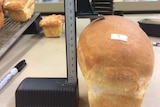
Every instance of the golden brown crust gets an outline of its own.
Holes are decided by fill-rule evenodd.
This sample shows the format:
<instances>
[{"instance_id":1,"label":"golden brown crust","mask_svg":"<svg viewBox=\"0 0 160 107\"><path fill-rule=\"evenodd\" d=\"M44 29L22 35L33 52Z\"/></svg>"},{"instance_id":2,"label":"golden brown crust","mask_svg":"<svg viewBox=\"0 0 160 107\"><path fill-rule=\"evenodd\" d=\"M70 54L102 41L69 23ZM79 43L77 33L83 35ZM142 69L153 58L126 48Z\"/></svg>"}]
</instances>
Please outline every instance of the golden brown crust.
<instances>
[{"instance_id":1,"label":"golden brown crust","mask_svg":"<svg viewBox=\"0 0 160 107\"><path fill-rule=\"evenodd\" d=\"M59 24L61 25L51 26L43 27L43 31L46 37L56 37L56 38L61 36L62 35L63 25L64 24Z\"/></svg>"},{"instance_id":2,"label":"golden brown crust","mask_svg":"<svg viewBox=\"0 0 160 107\"><path fill-rule=\"evenodd\" d=\"M143 32L139 26L130 20L127 19L120 16L106 16L104 20L96 20L87 26L81 34L79 39L78 46L78 60L82 73L86 80L88 87L88 92L90 107L140 107L147 87L153 71L154 61L154 55L152 46L150 41L146 34ZM121 37L125 36L129 39L123 40L125 38L120 38L117 40L111 38L111 34L116 34Z\"/></svg>"},{"instance_id":3,"label":"golden brown crust","mask_svg":"<svg viewBox=\"0 0 160 107\"><path fill-rule=\"evenodd\" d=\"M0 30L4 25L4 15L2 6L3 2L3 0L0 0Z\"/></svg>"},{"instance_id":4,"label":"golden brown crust","mask_svg":"<svg viewBox=\"0 0 160 107\"><path fill-rule=\"evenodd\" d=\"M7 10L8 13L11 19L15 21L22 22L28 21L32 16L34 13L35 4L35 0L5 0L4 4L3 5L4 9Z\"/></svg>"},{"instance_id":5,"label":"golden brown crust","mask_svg":"<svg viewBox=\"0 0 160 107\"><path fill-rule=\"evenodd\" d=\"M45 15L39 23L40 26L43 27L51 26L63 24L64 22L64 17L65 16L61 15L51 14L53 15L46 16Z\"/></svg>"},{"instance_id":6,"label":"golden brown crust","mask_svg":"<svg viewBox=\"0 0 160 107\"><path fill-rule=\"evenodd\" d=\"M31 4L34 4L35 1L33 0L5 0L4 4L3 5L4 9L8 10L12 10L16 11L23 10L25 8L29 8L33 5Z\"/></svg>"},{"instance_id":7,"label":"golden brown crust","mask_svg":"<svg viewBox=\"0 0 160 107\"><path fill-rule=\"evenodd\" d=\"M4 25L4 16L3 12L0 12L0 30Z\"/></svg>"}]
</instances>

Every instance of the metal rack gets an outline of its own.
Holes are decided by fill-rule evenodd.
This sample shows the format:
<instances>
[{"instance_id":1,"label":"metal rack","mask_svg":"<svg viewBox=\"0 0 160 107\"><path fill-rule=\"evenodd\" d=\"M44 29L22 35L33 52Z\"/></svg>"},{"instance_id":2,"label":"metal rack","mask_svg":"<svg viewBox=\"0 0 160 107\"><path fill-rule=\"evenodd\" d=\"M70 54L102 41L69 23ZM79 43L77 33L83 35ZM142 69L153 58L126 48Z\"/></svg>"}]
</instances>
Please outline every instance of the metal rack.
<instances>
[{"instance_id":1,"label":"metal rack","mask_svg":"<svg viewBox=\"0 0 160 107\"><path fill-rule=\"evenodd\" d=\"M91 2L88 0L77 0L77 17L82 18L89 18L94 19L100 17L102 17L104 15L112 15L114 13L113 10L113 1L111 0L92 0Z\"/></svg>"},{"instance_id":2,"label":"metal rack","mask_svg":"<svg viewBox=\"0 0 160 107\"><path fill-rule=\"evenodd\" d=\"M96 13L107 15L112 15L113 13L113 0L92 0L91 4L93 8L93 11Z\"/></svg>"},{"instance_id":3,"label":"metal rack","mask_svg":"<svg viewBox=\"0 0 160 107\"><path fill-rule=\"evenodd\" d=\"M36 19L40 14L39 13L35 13L29 21L25 22L21 23L23 22L17 22L13 21L10 17L6 17L5 20L4 26L0 31L0 59L7 51L17 40L24 32Z\"/></svg>"}]
</instances>

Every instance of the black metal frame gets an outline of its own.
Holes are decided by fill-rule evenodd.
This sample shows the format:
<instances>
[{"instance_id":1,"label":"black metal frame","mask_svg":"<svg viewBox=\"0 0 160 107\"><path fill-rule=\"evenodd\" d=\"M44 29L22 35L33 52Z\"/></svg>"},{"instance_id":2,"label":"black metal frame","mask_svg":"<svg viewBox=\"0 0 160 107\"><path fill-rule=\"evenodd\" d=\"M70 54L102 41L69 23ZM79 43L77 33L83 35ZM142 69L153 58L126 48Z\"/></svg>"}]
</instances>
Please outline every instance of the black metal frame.
<instances>
[{"instance_id":1,"label":"black metal frame","mask_svg":"<svg viewBox=\"0 0 160 107\"><path fill-rule=\"evenodd\" d=\"M92 0L91 2L88 0L77 0L77 17L90 17L88 18L94 17L98 17L104 15L112 15L114 13L113 10L113 0Z\"/></svg>"}]
</instances>

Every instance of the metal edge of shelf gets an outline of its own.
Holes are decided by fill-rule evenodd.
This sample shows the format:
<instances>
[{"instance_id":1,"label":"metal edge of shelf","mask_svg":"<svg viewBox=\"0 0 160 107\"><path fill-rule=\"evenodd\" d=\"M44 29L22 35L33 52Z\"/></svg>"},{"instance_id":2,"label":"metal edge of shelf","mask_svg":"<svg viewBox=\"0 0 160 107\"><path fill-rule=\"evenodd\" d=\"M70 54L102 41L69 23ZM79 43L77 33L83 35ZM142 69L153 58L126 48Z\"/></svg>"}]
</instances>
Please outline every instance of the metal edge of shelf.
<instances>
[{"instance_id":1,"label":"metal edge of shelf","mask_svg":"<svg viewBox=\"0 0 160 107\"><path fill-rule=\"evenodd\" d=\"M0 58L5 54L12 45L16 42L19 37L21 37L21 36L26 29L35 21L33 20L37 20L36 19L40 14L39 13L35 13L32 17L28 22L23 23L21 24L25 24L21 29L12 36L12 38L10 38L10 39L7 43L3 44L6 46L2 47L2 49L0 51Z\"/></svg>"}]
</instances>

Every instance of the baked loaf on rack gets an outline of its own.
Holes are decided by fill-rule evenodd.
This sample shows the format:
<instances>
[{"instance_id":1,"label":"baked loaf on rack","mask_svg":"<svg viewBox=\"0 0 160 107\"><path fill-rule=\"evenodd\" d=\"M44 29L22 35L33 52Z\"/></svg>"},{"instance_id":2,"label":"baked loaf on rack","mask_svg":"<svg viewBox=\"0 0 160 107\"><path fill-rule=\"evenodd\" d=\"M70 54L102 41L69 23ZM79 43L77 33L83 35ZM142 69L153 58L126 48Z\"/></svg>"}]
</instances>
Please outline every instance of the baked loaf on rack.
<instances>
[{"instance_id":1,"label":"baked loaf on rack","mask_svg":"<svg viewBox=\"0 0 160 107\"><path fill-rule=\"evenodd\" d=\"M50 15L42 17L42 19L39 23L40 27L44 28L43 29L43 31L46 37L60 37L62 34L63 27L64 21L64 16L59 14L60 15L53 14L51 15Z\"/></svg>"},{"instance_id":2,"label":"baked loaf on rack","mask_svg":"<svg viewBox=\"0 0 160 107\"><path fill-rule=\"evenodd\" d=\"M12 20L13 19L15 21L24 22L30 19L32 16L34 12L35 4L35 0L5 0L4 4L3 5L4 9L8 11L8 13Z\"/></svg>"},{"instance_id":3,"label":"baked loaf on rack","mask_svg":"<svg viewBox=\"0 0 160 107\"><path fill-rule=\"evenodd\" d=\"M154 55L152 46L150 41L148 37L144 32L137 24L130 20L126 18L119 16L106 16L105 19L99 20L95 20L88 25L80 35L78 46L78 61L83 75L86 81L88 88L88 95L90 107L141 107L142 102L148 85L153 72L154 60Z\"/></svg>"},{"instance_id":4,"label":"baked loaf on rack","mask_svg":"<svg viewBox=\"0 0 160 107\"><path fill-rule=\"evenodd\" d=\"M4 15L2 5L3 7L3 0L0 0L0 30L4 25Z\"/></svg>"}]
</instances>

